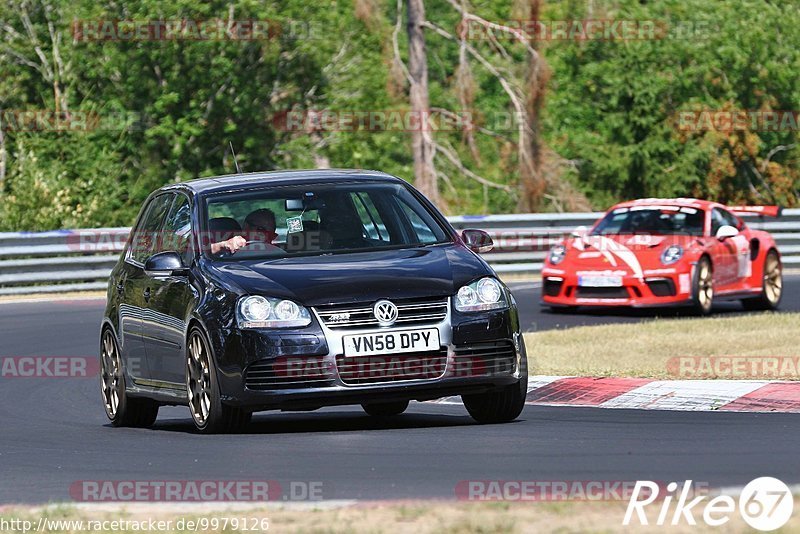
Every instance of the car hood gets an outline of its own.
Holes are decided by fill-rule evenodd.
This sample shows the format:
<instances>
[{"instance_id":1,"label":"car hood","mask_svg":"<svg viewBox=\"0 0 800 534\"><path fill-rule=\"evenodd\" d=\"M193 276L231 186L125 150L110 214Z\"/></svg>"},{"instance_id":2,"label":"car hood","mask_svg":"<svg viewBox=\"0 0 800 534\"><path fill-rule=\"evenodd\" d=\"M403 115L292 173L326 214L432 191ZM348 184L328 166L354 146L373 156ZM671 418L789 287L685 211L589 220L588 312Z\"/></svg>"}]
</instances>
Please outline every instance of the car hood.
<instances>
[{"instance_id":1,"label":"car hood","mask_svg":"<svg viewBox=\"0 0 800 534\"><path fill-rule=\"evenodd\" d=\"M483 275L493 274L486 263L464 247L457 245L437 245L410 249L344 254L230 262L207 262L209 272L222 283L240 294L254 294L292 299L303 305L314 306L372 301L384 298L390 299L453 295L459 287Z\"/></svg>"},{"instance_id":2,"label":"car hood","mask_svg":"<svg viewBox=\"0 0 800 534\"><path fill-rule=\"evenodd\" d=\"M676 243L687 249L697 242L697 237L682 235L609 235L605 236L591 235L586 235L570 239L567 243L569 264L578 269L597 270L611 270L641 276L649 269L662 267L660 257L665 248Z\"/></svg>"}]
</instances>

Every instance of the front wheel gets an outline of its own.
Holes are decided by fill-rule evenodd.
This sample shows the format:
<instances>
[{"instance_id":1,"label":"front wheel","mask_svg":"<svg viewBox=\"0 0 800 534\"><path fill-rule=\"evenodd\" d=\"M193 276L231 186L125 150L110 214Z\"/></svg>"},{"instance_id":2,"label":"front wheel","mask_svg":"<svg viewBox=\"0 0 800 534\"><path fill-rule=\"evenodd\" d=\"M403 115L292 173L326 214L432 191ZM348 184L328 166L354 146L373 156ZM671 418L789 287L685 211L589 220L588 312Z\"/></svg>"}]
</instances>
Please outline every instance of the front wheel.
<instances>
[{"instance_id":1,"label":"front wheel","mask_svg":"<svg viewBox=\"0 0 800 534\"><path fill-rule=\"evenodd\" d=\"M782 276L782 265L778 253L774 250L770 250L767 255L764 262L762 288L760 295L754 298L743 299L742 303L746 310L775 310L781 302L783 281Z\"/></svg>"},{"instance_id":2,"label":"front wheel","mask_svg":"<svg viewBox=\"0 0 800 534\"><path fill-rule=\"evenodd\" d=\"M245 427L250 421L252 413L222 403L214 363L206 337L200 329L195 326L190 333L187 346L187 369L186 378L187 384L188 402L193 421L197 430L203 433L226 433L239 431Z\"/></svg>"},{"instance_id":3,"label":"front wheel","mask_svg":"<svg viewBox=\"0 0 800 534\"><path fill-rule=\"evenodd\" d=\"M386 417L399 415L406 411L409 405L409 401L398 401L396 402L361 404L363 409L369 416Z\"/></svg>"},{"instance_id":4,"label":"front wheel","mask_svg":"<svg viewBox=\"0 0 800 534\"><path fill-rule=\"evenodd\" d=\"M692 289L692 306L695 312L700 315L707 315L712 311L714 293L713 282L713 269L710 260L706 257L702 257L695 267Z\"/></svg>"},{"instance_id":5,"label":"front wheel","mask_svg":"<svg viewBox=\"0 0 800 534\"><path fill-rule=\"evenodd\" d=\"M115 336L110 329L105 329L101 339L101 390L106 414L112 425L116 427L136 427L143 428L152 426L157 418L159 407L153 400L129 397L127 393L124 369Z\"/></svg>"},{"instance_id":6,"label":"front wheel","mask_svg":"<svg viewBox=\"0 0 800 534\"><path fill-rule=\"evenodd\" d=\"M517 384L506 386L499 390L480 394L462 395L462 399L468 412L473 419L481 424L506 423L515 420L521 413L524 408L527 394L528 374L527 358L523 342L521 342L520 378Z\"/></svg>"}]
</instances>

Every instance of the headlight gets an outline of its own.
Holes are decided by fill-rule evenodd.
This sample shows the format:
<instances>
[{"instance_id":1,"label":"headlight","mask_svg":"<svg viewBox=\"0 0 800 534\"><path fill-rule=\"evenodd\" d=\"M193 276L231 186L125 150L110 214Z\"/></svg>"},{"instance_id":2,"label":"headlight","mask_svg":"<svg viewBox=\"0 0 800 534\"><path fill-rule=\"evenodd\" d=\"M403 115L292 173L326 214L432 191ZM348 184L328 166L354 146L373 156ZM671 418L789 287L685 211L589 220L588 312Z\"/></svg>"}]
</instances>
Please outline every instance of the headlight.
<instances>
[{"instance_id":1,"label":"headlight","mask_svg":"<svg viewBox=\"0 0 800 534\"><path fill-rule=\"evenodd\" d=\"M456 309L460 312L468 312L498 309L508 307L508 300L506 292L500 283L496 279L487 277L476 281L460 288L456 296Z\"/></svg>"},{"instance_id":2,"label":"headlight","mask_svg":"<svg viewBox=\"0 0 800 534\"><path fill-rule=\"evenodd\" d=\"M560 263L565 258L566 252L566 246L559 244L555 244L550 250L548 255L548 259L551 264L555 265Z\"/></svg>"},{"instance_id":3,"label":"headlight","mask_svg":"<svg viewBox=\"0 0 800 534\"><path fill-rule=\"evenodd\" d=\"M681 259L683 255L683 248L679 245L670 245L664 249L661 255L661 260L664 265L669 265L674 263Z\"/></svg>"},{"instance_id":4,"label":"headlight","mask_svg":"<svg viewBox=\"0 0 800 534\"><path fill-rule=\"evenodd\" d=\"M259 296L248 296L240 299L237 306L237 321L239 328L271 328L302 327L311 324L311 317L308 310L289 300L276 299Z\"/></svg>"}]
</instances>

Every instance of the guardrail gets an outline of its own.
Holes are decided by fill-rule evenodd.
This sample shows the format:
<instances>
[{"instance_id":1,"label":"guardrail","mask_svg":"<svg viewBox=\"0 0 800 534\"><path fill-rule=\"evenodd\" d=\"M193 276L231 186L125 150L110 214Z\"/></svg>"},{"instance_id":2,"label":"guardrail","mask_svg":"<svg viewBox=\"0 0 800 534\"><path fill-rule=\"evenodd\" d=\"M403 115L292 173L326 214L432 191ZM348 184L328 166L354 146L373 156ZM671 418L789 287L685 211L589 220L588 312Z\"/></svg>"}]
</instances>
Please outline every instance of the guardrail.
<instances>
[{"instance_id":1,"label":"guardrail","mask_svg":"<svg viewBox=\"0 0 800 534\"><path fill-rule=\"evenodd\" d=\"M96 290L105 290L108 276L126 242L130 228L103 228L105 229L63 230L44 232L0 233L0 295ZM483 256L499 274L534 274L540 271L546 252L553 243L578 226L593 224L603 213L570 213L566 214L526 214L450 217L449 221L456 229L477 228L487 231L495 241L495 249ZM747 218L749 226L770 231L775 238L787 267L800 266L800 209L785 210L780 219Z\"/></svg>"}]
</instances>

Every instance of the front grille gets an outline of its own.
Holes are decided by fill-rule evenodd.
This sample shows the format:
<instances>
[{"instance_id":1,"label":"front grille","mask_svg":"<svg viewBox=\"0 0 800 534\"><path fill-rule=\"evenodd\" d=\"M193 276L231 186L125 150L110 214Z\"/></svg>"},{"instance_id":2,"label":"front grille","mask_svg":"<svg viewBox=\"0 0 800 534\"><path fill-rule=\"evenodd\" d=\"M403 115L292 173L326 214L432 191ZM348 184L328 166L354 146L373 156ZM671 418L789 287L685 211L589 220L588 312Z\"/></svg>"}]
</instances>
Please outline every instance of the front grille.
<instances>
[{"instance_id":1,"label":"front grille","mask_svg":"<svg viewBox=\"0 0 800 534\"><path fill-rule=\"evenodd\" d=\"M654 296L661 297L672 296L676 296L676 289L674 283L671 279L657 279L653 280L647 280L646 282Z\"/></svg>"},{"instance_id":2,"label":"front grille","mask_svg":"<svg viewBox=\"0 0 800 534\"><path fill-rule=\"evenodd\" d=\"M626 288L622 287L577 287L576 298L595 298L618 299L625 299L629 298L629 294Z\"/></svg>"},{"instance_id":3,"label":"front grille","mask_svg":"<svg viewBox=\"0 0 800 534\"><path fill-rule=\"evenodd\" d=\"M447 363L447 350L443 349L437 352L430 352L372 356L347 357L340 355L336 357L336 364L340 378L345 384L353 385L394 382L408 380L429 380L438 378L444 375Z\"/></svg>"},{"instance_id":4,"label":"front grille","mask_svg":"<svg viewBox=\"0 0 800 534\"><path fill-rule=\"evenodd\" d=\"M500 376L513 374L516 367L516 351L512 342L505 340L496 342L455 346L454 366L449 376L467 377Z\"/></svg>"},{"instance_id":5,"label":"front grille","mask_svg":"<svg viewBox=\"0 0 800 534\"><path fill-rule=\"evenodd\" d=\"M333 375L329 364L325 362L323 357L288 356L261 362L257 362L249 366L245 375L245 385L247 389L259 391L277 389L284 389L328 386L333 384Z\"/></svg>"},{"instance_id":6,"label":"front grille","mask_svg":"<svg viewBox=\"0 0 800 534\"><path fill-rule=\"evenodd\" d=\"M545 295L553 297L558 296L561 290L563 284L563 280L544 279L543 290Z\"/></svg>"},{"instance_id":7,"label":"front grille","mask_svg":"<svg viewBox=\"0 0 800 534\"><path fill-rule=\"evenodd\" d=\"M339 306L327 306L314 308L325 326L332 329L367 328L380 326L373 313L373 303L359 305ZM395 325L409 325L441 322L447 315L449 303L447 298L424 298L420 299L405 299L393 301L399 312Z\"/></svg>"}]
</instances>

